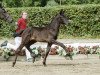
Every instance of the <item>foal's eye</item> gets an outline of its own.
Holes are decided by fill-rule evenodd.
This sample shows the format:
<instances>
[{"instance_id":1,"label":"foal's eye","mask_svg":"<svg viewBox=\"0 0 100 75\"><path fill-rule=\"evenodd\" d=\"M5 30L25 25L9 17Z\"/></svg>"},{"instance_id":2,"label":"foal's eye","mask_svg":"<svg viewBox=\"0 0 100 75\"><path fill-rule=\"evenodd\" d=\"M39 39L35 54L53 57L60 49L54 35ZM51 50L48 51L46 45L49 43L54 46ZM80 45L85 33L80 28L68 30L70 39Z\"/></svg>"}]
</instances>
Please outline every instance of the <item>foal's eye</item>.
<instances>
[{"instance_id":1,"label":"foal's eye","mask_svg":"<svg viewBox=\"0 0 100 75\"><path fill-rule=\"evenodd\" d=\"M6 9L2 9L4 13L8 12L4 10Z\"/></svg>"}]
</instances>

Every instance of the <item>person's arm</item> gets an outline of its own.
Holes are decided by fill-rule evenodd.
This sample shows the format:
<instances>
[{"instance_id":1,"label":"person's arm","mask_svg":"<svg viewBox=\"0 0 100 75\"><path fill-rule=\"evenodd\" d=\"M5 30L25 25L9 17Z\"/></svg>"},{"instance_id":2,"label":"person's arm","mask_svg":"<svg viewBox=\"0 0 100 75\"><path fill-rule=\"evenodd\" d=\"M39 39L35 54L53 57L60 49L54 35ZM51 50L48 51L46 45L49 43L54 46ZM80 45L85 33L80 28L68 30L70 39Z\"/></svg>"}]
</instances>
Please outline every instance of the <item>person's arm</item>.
<instances>
[{"instance_id":1,"label":"person's arm","mask_svg":"<svg viewBox=\"0 0 100 75\"><path fill-rule=\"evenodd\" d=\"M20 29L21 19L19 19L16 23L15 21L16 27L16 31L13 35L13 37L15 37L20 36L23 31L21 30Z\"/></svg>"},{"instance_id":2,"label":"person's arm","mask_svg":"<svg viewBox=\"0 0 100 75\"><path fill-rule=\"evenodd\" d=\"M19 31L15 33L19 36L21 36L21 34L22 34L24 30L19 30Z\"/></svg>"}]
</instances>

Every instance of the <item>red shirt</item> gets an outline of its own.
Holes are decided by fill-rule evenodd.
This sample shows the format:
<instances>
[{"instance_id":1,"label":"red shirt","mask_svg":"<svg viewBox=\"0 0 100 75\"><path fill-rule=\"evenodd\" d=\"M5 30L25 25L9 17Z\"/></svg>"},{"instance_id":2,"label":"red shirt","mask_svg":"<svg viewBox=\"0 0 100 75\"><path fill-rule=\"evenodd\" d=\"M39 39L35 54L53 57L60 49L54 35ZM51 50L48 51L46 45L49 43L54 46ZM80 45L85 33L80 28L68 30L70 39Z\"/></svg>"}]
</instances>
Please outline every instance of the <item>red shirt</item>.
<instances>
[{"instance_id":1,"label":"red shirt","mask_svg":"<svg viewBox=\"0 0 100 75\"><path fill-rule=\"evenodd\" d=\"M18 24L18 29L17 27L16 32L19 32L21 30L25 30L27 26L25 25L27 24L26 19L20 18L17 23L18 23L17 26Z\"/></svg>"}]
</instances>

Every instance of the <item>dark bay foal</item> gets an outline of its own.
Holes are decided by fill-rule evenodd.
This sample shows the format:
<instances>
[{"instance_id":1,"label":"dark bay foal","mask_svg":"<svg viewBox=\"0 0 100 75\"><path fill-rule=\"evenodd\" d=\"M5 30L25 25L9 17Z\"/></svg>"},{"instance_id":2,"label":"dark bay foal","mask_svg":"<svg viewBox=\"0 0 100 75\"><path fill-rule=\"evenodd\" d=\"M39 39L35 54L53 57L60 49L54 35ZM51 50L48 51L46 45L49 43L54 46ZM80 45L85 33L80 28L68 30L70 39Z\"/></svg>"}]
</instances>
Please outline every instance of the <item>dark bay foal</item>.
<instances>
[{"instance_id":1,"label":"dark bay foal","mask_svg":"<svg viewBox=\"0 0 100 75\"><path fill-rule=\"evenodd\" d=\"M56 42L59 31L59 28L61 24L67 24L68 22L68 18L64 15L64 11L62 10L59 11L61 12L57 14L52 20L50 24L45 27L37 27L27 28L26 31L25 29L21 35L22 36L22 40L21 44L16 51L16 57L14 62L13 63L13 68L15 64L18 56L18 51L19 53L24 46L30 51L30 52L33 58L33 63L35 60L35 55L30 48L31 45L37 42L46 42L48 44L47 47L46 53L44 58L43 61L43 65L46 66L46 59L50 50L50 49L52 45L53 44L61 46L66 52L66 53L70 55L70 52L69 54L67 49L66 51L66 46L64 44L57 41Z\"/></svg>"}]
</instances>

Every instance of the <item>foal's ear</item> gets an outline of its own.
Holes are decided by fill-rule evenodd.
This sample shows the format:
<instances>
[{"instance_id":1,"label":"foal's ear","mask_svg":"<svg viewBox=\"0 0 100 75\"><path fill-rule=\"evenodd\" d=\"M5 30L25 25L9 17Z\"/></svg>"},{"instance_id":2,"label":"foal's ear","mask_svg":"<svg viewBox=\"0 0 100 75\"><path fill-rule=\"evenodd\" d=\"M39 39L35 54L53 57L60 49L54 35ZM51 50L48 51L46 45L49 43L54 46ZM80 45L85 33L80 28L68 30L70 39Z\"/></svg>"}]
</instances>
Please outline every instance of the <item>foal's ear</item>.
<instances>
[{"instance_id":1,"label":"foal's ear","mask_svg":"<svg viewBox=\"0 0 100 75\"><path fill-rule=\"evenodd\" d=\"M62 9L60 11L60 15L64 14L65 11Z\"/></svg>"}]
</instances>

